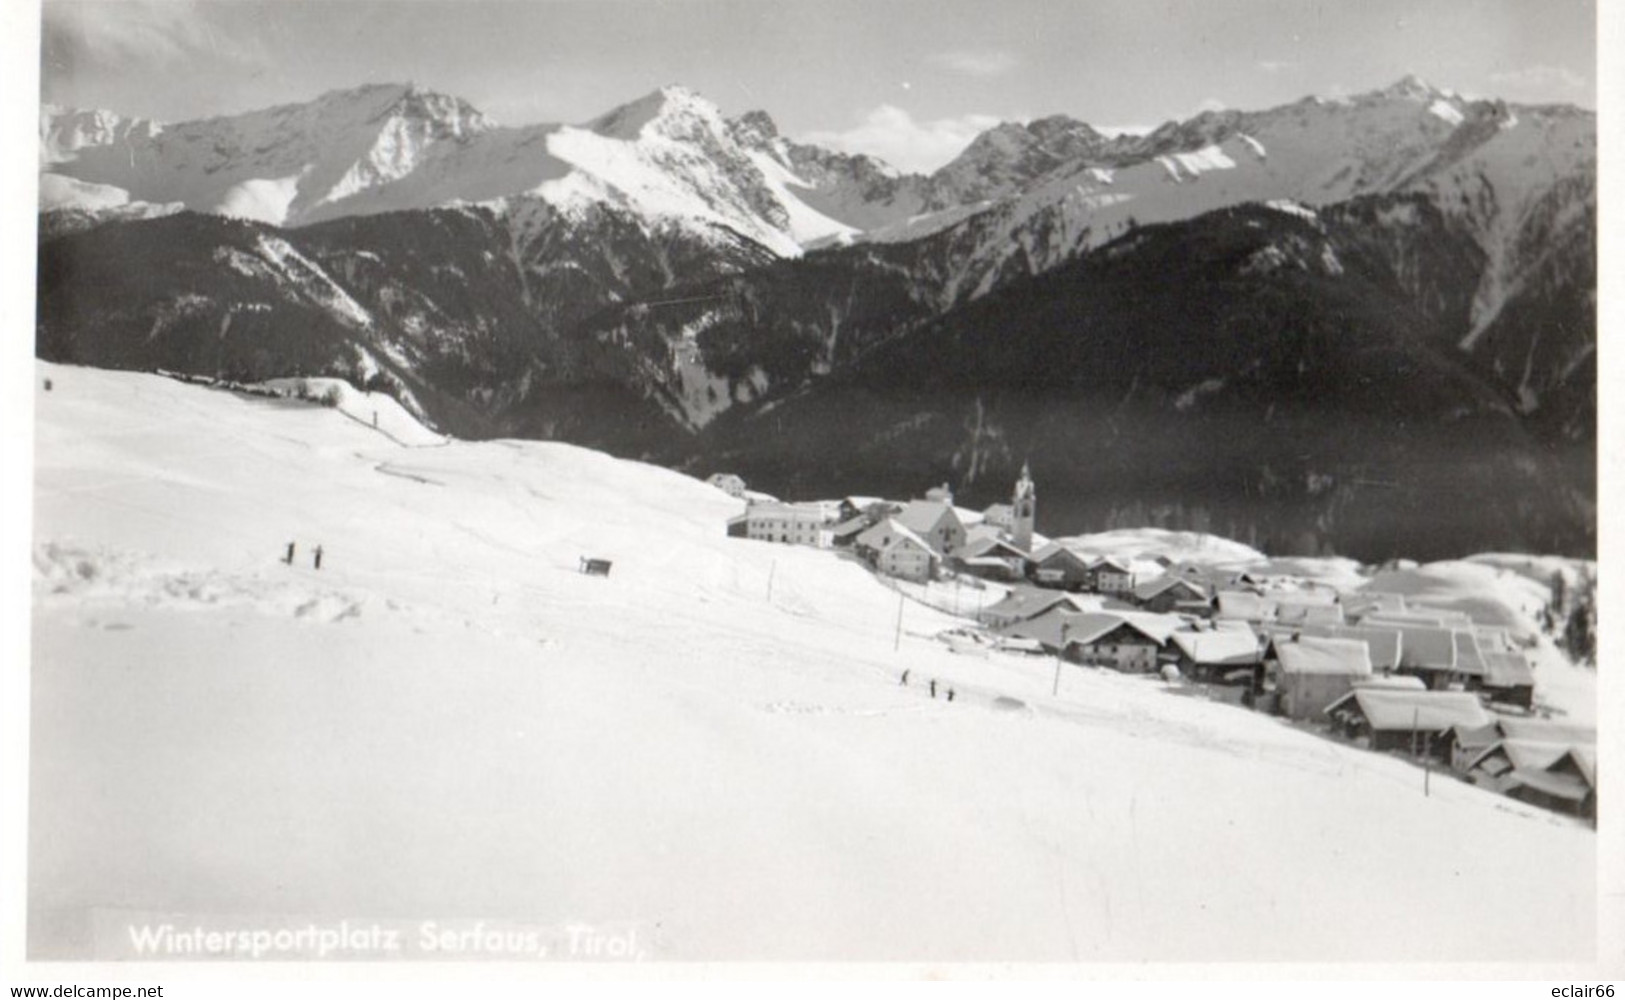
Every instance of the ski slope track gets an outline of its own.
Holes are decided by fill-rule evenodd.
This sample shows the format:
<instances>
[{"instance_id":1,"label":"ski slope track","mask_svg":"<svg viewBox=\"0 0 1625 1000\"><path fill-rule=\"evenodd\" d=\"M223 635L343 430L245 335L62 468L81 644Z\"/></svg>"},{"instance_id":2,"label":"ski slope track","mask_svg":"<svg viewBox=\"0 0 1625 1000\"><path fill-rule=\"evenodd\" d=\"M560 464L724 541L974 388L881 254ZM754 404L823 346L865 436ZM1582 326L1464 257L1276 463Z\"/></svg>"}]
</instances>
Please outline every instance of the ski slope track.
<instances>
[{"instance_id":1,"label":"ski slope track","mask_svg":"<svg viewBox=\"0 0 1625 1000\"><path fill-rule=\"evenodd\" d=\"M1595 947L1595 833L1568 821L1434 774L1430 797L1415 766L1320 738L1263 715L1175 694L1160 681L1068 668L1052 697L1053 660L958 656L933 637L955 621L909 602L894 652L899 597L855 564L824 552L724 537L738 500L676 473L553 442L441 442L392 409L375 432L352 392L336 407L231 394L152 376L38 364L37 436L29 902L31 957L85 957L93 910L566 924L628 921L657 930L650 958L670 960L1313 961L1455 962L1589 959ZM579 574L582 556L613 560L607 578ZM957 690L954 702L927 697L926 680Z\"/></svg>"}]
</instances>

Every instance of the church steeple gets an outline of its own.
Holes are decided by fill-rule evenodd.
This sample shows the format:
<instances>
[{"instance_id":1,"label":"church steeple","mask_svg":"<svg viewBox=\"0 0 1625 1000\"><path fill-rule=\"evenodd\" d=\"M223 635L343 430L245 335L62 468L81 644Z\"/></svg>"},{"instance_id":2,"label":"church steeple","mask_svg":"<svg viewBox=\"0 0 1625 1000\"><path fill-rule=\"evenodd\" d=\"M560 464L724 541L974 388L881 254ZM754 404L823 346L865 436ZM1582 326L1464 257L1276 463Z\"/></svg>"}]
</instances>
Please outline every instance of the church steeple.
<instances>
[{"instance_id":1,"label":"church steeple","mask_svg":"<svg viewBox=\"0 0 1625 1000\"><path fill-rule=\"evenodd\" d=\"M1036 499L1035 485L1032 480L1028 463L1024 461L1020 477L1015 485L1012 503L1012 542L1024 552L1031 553L1035 517Z\"/></svg>"}]
</instances>

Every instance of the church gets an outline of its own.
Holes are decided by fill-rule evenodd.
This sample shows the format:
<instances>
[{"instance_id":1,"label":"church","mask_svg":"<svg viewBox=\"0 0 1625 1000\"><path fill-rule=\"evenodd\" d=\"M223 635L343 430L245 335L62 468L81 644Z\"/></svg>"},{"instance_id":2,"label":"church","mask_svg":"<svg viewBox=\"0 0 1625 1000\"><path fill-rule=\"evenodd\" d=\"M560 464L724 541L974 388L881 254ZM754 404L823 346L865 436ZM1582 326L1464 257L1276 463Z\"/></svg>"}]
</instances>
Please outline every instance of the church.
<instances>
[{"instance_id":1,"label":"church","mask_svg":"<svg viewBox=\"0 0 1625 1000\"><path fill-rule=\"evenodd\" d=\"M984 510L982 523L969 529L965 542L952 553L953 566L960 572L989 579L1011 581L1023 578L1031 561L1036 509L1036 490L1028 465L1024 463L1009 504L995 504Z\"/></svg>"}]
</instances>

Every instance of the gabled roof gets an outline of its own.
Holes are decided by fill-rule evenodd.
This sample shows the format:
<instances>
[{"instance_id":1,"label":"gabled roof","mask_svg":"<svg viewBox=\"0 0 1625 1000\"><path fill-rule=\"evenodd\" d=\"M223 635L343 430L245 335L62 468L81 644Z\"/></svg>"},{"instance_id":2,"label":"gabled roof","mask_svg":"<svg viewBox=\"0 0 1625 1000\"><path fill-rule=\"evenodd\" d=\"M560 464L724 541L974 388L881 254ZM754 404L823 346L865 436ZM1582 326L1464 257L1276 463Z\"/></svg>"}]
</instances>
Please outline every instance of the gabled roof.
<instances>
[{"instance_id":1,"label":"gabled roof","mask_svg":"<svg viewBox=\"0 0 1625 1000\"><path fill-rule=\"evenodd\" d=\"M1456 645L1453 631L1447 628L1413 625L1393 625L1402 633L1400 663L1402 668L1453 670L1456 665ZM1370 624L1370 618L1364 620L1363 624Z\"/></svg>"},{"instance_id":2,"label":"gabled roof","mask_svg":"<svg viewBox=\"0 0 1625 1000\"><path fill-rule=\"evenodd\" d=\"M1460 726L1476 728L1490 724L1491 718L1473 694L1462 692L1386 690L1366 687L1358 687L1326 707L1325 712L1329 714L1348 709L1358 710L1374 731L1401 731L1438 732Z\"/></svg>"},{"instance_id":3,"label":"gabled roof","mask_svg":"<svg viewBox=\"0 0 1625 1000\"><path fill-rule=\"evenodd\" d=\"M1277 637L1272 642L1283 674L1328 674L1354 677L1371 675L1372 669L1367 645L1363 641L1335 638L1301 637L1294 640Z\"/></svg>"},{"instance_id":4,"label":"gabled roof","mask_svg":"<svg viewBox=\"0 0 1625 1000\"><path fill-rule=\"evenodd\" d=\"M1306 636L1359 640L1367 644L1369 656L1374 670L1394 670L1400 665L1402 636L1399 630L1359 625L1297 625L1268 624L1263 627L1265 631L1275 635L1295 633Z\"/></svg>"},{"instance_id":5,"label":"gabled roof","mask_svg":"<svg viewBox=\"0 0 1625 1000\"><path fill-rule=\"evenodd\" d=\"M1503 715L1498 720L1503 732L1508 738L1596 745L1596 729L1592 726L1559 722L1544 719L1526 718Z\"/></svg>"},{"instance_id":6,"label":"gabled roof","mask_svg":"<svg viewBox=\"0 0 1625 1000\"><path fill-rule=\"evenodd\" d=\"M846 521L839 523L830 529L833 536L838 538L858 534L870 526L867 517L861 514Z\"/></svg>"},{"instance_id":7,"label":"gabled roof","mask_svg":"<svg viewBox=\"0 0 1625 1000\"><path fill-rule=\"evenodd\" d=\"M954 524L964 527L950 504L941 501L913 500L894 518L903 526L921 535L929 535L946 519L951 519Z\"/></svg>"},{"instance_id":8,"label":"gabled roof","mask_svg":"<svg viewBox=\"0 0 1625 1000\"><path fill-rule=\"evenodd\" d=\"M981 539L988 538L1008 541L1007 535L1004 529L992 524L982 523L966 526L966 537L967 543Z\"/></svg>"},{"instance_id":9,"label":"gabled roof","mask_svg":"<svg viewBox=\"0 0 1625 1000\"><path fill-rule=\"evenodd\" d=\"M1126 626L1150 639L1159 646L1166 645L1179 624L1178 620L1170 616L1137 612L1088 612L1070 618L1066 623L1065 637L1067 644L1089 645L1109 635L1120 627Z\"/></svg>"},{"instance_id":10,"label":"gabled roof","mask_svg":"<svg viewBox=\"0 0 1625 1000\"><path fill-rule=\"evenodd\" d=\"M1035 556L1035 560L1042 566L1056 561L1071 562L1081 569L1087 570L1089 566L1088 560L1082 555L1058 543L1052 542L1042 548Z\"/></svg>"},{"instance_id":11,"label":"gabled roof","mask_svg":"<svg viewBox=\"0 0 1625 1000\"><path fill-rule=\"evenodd\" d=\"M1051 650L1060 648L1063 627L1069 619L1075 618L1078 613L1067 611L1060 607L1052 606L1042 613L1013 623L1000 630L1003 635L1036 640Z\"/></svg>"},{"instance_id":12,"label":"gabled roof","mask_svg":"<svg viewBox=\"0 0 1625 1000\"><path fill-rule=\"evenodd\" d=\"M1505 739L1499 744L1515 767L1546 770L1558 763L1570 751L1570 744L1514 739Z\"/></svg>"},{"instance_id":13,"label":"gabled roof","mask_svg":"<svg viewBox=\"0 0 1625 1000\"><path fill-rule=\"evenodd\" d=\"M1091 570L1096 571L1104 569L1128 574L1132 571L1129 561L1121 557L1113 555L1102 555L1088 561L1088 565Z\"/></svg>"},{"instance_id":14,"label":"gabled roof","mask_svg":"<svg viewBox=\"0 0 1625 1000\"><path fill-rule=\"evenodd\" d=\"M894 518L886 518L858 535L857 542L881 552L887 551L903 541L922 547L933 556L940 558L940 554L924 539Z\"/></svg>"},{"instance_id":15,"label":"gabled roof","mask_svg":"<svg viewBox=\"0 0 1625 1000\"><path fill-rule=\"evenodd\" d=\"M1513 783L1531 788L1550 796L1576 802L1582 802L1592 791L1594 787L1581 776L1541 769L1515 768L1512 773Z\"/></svg>"},{"instance_id":16,"label":"gabled roof","mask_svg":"<svg viewBox=\"0 0 1625 1000\"><path fill-rule=\"evenodd\" d=\"M986 609L985 614L1001 617L1033 618L1061 604L1067 604L1075 610L1086 610L1071 595L1063 592L1030 590L1012 590L1007 596Z\"/></svg>"},{"instance_id":17,"label":"gabled roof","mask_svg":"<svg viewBox=\"0 0 1625 1000\"><path fill-rule=\"evenodd\" d=\"M1217 595L1218 603L1217 617L1261 622L1274 620L1275 612L1275 600L1250 591L1221 590Z\"/></svg>"},{"instance_id":18,"label":"gabled roof","mask_svg":"<svg viewBox=\"0 0 1625 1000\"><path fill-rule=\"evenodd\" d=\"M1467 767L1470 771L1491 758L1502 757L1511 765L1514 780L1547 793L1580 799L1595 786L1595 748L1575 746L1571 744L1509 739L1494 743L1475 754Z\"/></svg>"},{"instance_id":19,"label":"gabled roof","mask_svg":"<svg viewBox=\"0 0 1625 1000\"><path fill-rule=\"evenodd\" d=\"M1196 632L1186 631L1175 632L1169 638L1193 663L1219 665L1248 665L1260 663L1262 658L1258 637L1250 630L1215 629Z\"/></svg>"},{"instance_id":20,"label":"gabled roof","mask_svg":"<svg viewBox=\"0 0 1625 1000\"><path fill-rule=\"evenodd\" d=\"M905 526L897 524L895 537L879 549L882 554L889 552L901 546L915 547L922 550L934 558L941 558L940 553L927 541L918 534Z\"/></svg>"},{"instance_id":21,"label":"gabled roof","mask_svg":"<svg viewBox=\"0 0 1625 1000\"><path fill-rule=\"evenodd\" d=\"M1026 554L1012 544L998 537L983 536L968 540L954 551L953 555L957 558L967 560L997 554L1016 559L1026 559Z\"/></svg>"},{"instance_id":22,"label":"gabled roof","mask_svg":"<svg viewBox=\"0 0 1625 1000\"><path fill-rule=\"evenodd\" d=\"M1138 600L1148 601L1169 590L1178 588L1197 599L1206 600L1209 595L1207 588L1201 583L1173 573L1165 574L1143 582L1133 587L1133 593Z\"/></svg>"},{"instance_id":23,"label":"gabled roof","mask_svg":"<svg viewBox=\"0 0 1625 1000\"><path fill-rule=\"evenodd\" d=\"M1513 652L1488 651L1483 653L1484 667L1484 686L1494 688L1507 688L1523 686L1533 686L1535 682L1533 671L1525 657L1521 653Z\"/></svg>"}]
</instances>

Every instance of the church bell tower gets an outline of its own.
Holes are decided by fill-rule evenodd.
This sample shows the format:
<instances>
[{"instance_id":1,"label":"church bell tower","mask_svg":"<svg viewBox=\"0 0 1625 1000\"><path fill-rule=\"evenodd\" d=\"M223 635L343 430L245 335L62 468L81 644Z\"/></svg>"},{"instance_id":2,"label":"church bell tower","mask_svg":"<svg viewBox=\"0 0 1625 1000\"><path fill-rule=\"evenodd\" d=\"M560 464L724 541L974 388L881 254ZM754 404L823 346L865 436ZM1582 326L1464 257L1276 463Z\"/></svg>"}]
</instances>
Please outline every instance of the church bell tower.
<instances>
[{"instance_id":1,"label":"church bell tower","mask_svg":"<svg viewBox=\"0 0 1625 1000\"><path fill-rule=\"evenodd\" d=\"M1020 477L1015 485L1012 503L1012 543L1024 552L1031 553L1035 518L1036 497L1035 486L1031 478L1028 464L1024 462Z\"/></svg>"}]
</instances>

